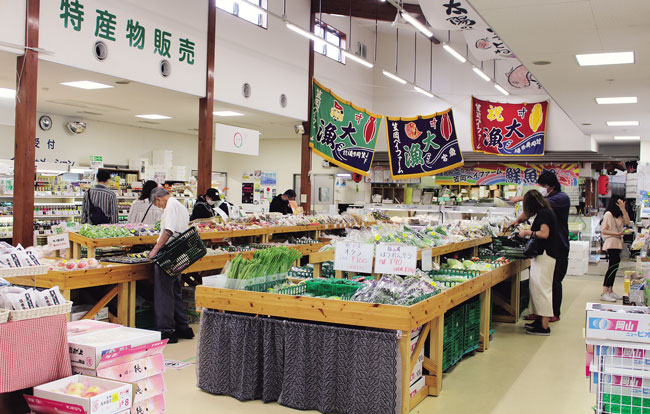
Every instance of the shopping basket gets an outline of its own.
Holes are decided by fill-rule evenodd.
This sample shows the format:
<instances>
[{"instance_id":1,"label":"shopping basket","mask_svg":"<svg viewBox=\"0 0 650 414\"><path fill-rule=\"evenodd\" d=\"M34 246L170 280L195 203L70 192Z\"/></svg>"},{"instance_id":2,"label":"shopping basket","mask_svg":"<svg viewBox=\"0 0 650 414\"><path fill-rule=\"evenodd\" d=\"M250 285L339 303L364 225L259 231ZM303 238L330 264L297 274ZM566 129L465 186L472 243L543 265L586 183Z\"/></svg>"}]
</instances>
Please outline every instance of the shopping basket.
<instances>
[{"instance_id":1,"label":"shopping basket","mask_svg":"<svg viewBox=\"0 0 650 414\"><path fill-rule=\"evenodd\" d=\"M206 249L195 227L191 227L163 247L151 260L170 276L174 277L180 274L184 270L204 256L206 255Z\"/></svg>"}]
</instances>

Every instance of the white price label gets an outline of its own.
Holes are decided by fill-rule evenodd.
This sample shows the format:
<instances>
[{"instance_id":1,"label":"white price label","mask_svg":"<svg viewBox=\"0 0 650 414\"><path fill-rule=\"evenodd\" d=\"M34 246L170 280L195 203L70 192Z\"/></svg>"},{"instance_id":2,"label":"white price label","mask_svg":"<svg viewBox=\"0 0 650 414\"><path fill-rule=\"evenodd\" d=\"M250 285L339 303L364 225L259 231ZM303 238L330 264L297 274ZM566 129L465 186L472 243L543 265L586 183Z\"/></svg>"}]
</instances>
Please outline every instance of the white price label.
<instances>
[{"instance_id":1,"label":"white price label","mask_svg":"<svg viewBox=\"0 0 650 414\"><path fill-rule=\"evenodd\" d=\"M425 249L421 251L422 263L422 270L425 271L429 271L433 269L432 256L432 249Z\"/></svg>"},{"instance_id":2,"label":"white price label","mask_svg":"<svg viewBox=\"0 0 650 414\"><path fill-rule=\"evenodd\" d=\"M337 270L364 273L372 273L374 249L374 244L339 242L338 242L336 245L334 265L334 269Z\"/></svg>"},{"instance_id":3,"label":"white price label","mask_svg":"<svg viewBox=\"0 0 650 414\"><path fill-rule=\"evenodd\" d=\"M69 248L69 233L64 233L58 234L51 235L47 237L48 243L48 248L52 250L57 250Z\"/></svg>"},{"instance_id":4,"label":"white price label","mask_svg":"<svg viewBox=\"0 0 650 414\"><path fill-rule=\"evenodd\" d=\"M416 273L417 265L417 248L414 246L408 246L400 244L378 244L376 250L375 273L385 274L408 275L412 275Z\"/></svg>"}]
</instances>

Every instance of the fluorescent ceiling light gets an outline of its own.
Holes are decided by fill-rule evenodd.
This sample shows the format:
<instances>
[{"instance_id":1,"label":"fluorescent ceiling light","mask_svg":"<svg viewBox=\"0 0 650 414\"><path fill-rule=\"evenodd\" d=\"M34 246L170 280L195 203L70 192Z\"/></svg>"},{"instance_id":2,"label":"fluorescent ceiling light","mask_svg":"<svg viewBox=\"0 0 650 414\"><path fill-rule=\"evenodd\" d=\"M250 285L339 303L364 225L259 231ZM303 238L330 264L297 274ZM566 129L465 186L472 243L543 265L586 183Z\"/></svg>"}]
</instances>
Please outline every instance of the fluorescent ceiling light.
<instances>
[{"instance_id":1,"label":"fluorescent ceiling light","mask_svg":"<svg viewBox=\"0 0 650 414\"><path fill-rule=\"evenodd\" d=\"M428 91L421 88L417 86L414 86L414 90L430 98L433 98L434 96L433 94Z\"/></svg>"},{"instance_id":2,"label":"fluorescent ceiling light","mask_svg":"<svg viewBox=\"0 0 650 414\"><path fill-rule=\"evenodd\" d=\"M406 84L407 82L407 81L396 75L391 72L389 72L385 70L383 70L383 74L388 77L400 83L401 84Z\"/></svg>"},{"instance_id":3,"label":"fluorescent ceiling light","mask_svg":"<svg viewBox=\"0 0 650 414\"><path fill-rule=\"evenodd\" d=\"M510 93L498 84L495 83L494 86L498 91L507 96L508 95L510 95Z\"/></svg>"},{"instance_id":4,"label":"fluorescent ceiling light","mask_svg":"<svg viewBox=\"0 0 650 414\"><path fill-rule=\"evenodd\" d=\"M412 25L423 34L429 38L433 36L433 33L423 24L419 21L412 15L404 11L402 11L401 16L408 22Z\"/></svg>"},{"instance_id":5,"label":"fluorescent ceiling light","mask_svg":"<svg viewBox=\"0 0 650 414\"><path fill-rule=\"evenodd\" d=\"M217 111L213 112L213 115L223 117L228 117L243 116L244 114L238 112L226 110L222 111Z\"/></svg>"},{"instance_id":6,"label":"fluorescent ceiling light","mask_svg":"<svg viewBox=\"0 0 650 414\"><path fill-rule=\"evenodd\" d=\"M447 44L443 44L443 48L449 53L461 62L464 63L466 62L466 58L460 54L450 46Z\"/></svg>"},{"instance_id":7,"label":"fluorescent ceiling light","mask_svg":"<svg viewBox=\"0 0 650 414\"><path fill-rule=\"evenodd\" d=\"M622 104L637 103L637 97L603 97L601 98L596 98L596 102L599 104Z\"/></svg>"},{"instance_id":8,"label":"fluorescent ceiling light","mask_svg":"<svg viewBox=\"0 0 650 414\"><path fill-rule=\"evenodd\" d=\"M474 66L473 69L474 72L479 76L486 81L491 81L491 78L478 68L479 67Z\"/></svg>"},{"instance_id":9,"label":"fluorescent ceiling light","mask_svg":"<svg viewBox=\"0 0 650 414\"><path fill-rule=\"evenodd\" d=\"M2 88L0 88L0 98L2 98L15 99L16 93L14 89Z\"/></svg>"},{"instance_id":10,"label":"fluorescent ceiling light","mask_svg":"<svg viewBox=\"0 0 650 414\"><path fill-rule=\"evenodd\" d=\"M619 64L630 64L635 62L634 52L617 52L613 53L601 53L583 54L575 55L580 66L612 65Z\"/></svg>"},{"instance_id":11,"label":"fluorescent ceiling light","mask_svg":"<svg viewBox=\"0 0 650 414\"><path fill-rule=\"evenodd\" d=\"M616 140L640 140L640 136L614 136L613 138Z\"/></svg>"},{"instance_id":12,"label":"fluorescent ceiling light","mask_svg":"<svg viewBox=\"0 0 650 414\"><path fill-rule=\"evenodd\" d=\"M342 50L342 53L345 57L350 59L369 68L373 68L374 64L367 61L347 51Z\"/></svg>"},{"instance_id":13,"label":"fluorescent ceiling light","mask_svg":"<svg viewBox=\"0 0 650 414\"><path fill-rule=\"evenodd\" d=\"M91 81L76 81L72 82L65 82L61 83L61 85L73 87L90 90L98 89L102 89L113 88L113 86L95 82Z\"/></svg>"},{"instance_id":14,"label":"fluorescent ceiling light","mask_svg":"<svg viewBox=\"0 0 650 414\"><path fill-rule=\"evenodd\" d=\"M136 115L136 117L141 118L154 120L158 120L171 119L171 117L157 114L143 114L141 115Z\"/></svg>"},{"instance_id":15,"label":"fluorescent ceiling light","mask_svg":"<svg viewBox=\"0 0 650 414\"><path fill-rule=\"evenodd\" d=\"M291 30L318 43L318 42L322 42L325 43L324 39L321 38L316 35L315 34L301 28L301 27L297 26L292 23L288 22L286 22L286 27ZM332 44L332 46L337 46Z\"/></svg>"},{"instance_id":16,"label":"fluorescent ceiling light","mask_svg":"<svg viewBox=\"0 0 650 414\"><path fill-rule=\"evenodd\" d=\"M607 121L607 125L610 126L639 126L639 121Z\"/></svg>"}]
</instances>

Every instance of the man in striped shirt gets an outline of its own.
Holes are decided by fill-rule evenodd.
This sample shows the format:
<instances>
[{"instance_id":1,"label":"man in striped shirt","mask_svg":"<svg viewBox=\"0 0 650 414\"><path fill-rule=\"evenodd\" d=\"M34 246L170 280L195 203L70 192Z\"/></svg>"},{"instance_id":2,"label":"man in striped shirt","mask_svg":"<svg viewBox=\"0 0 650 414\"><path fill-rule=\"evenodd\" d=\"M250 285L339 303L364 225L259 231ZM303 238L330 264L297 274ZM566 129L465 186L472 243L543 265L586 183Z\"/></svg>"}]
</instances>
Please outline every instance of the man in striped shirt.
<instances>
[{"instance_id":1,"label":"man in striped shirt","mask_svg":"<svg viewBox=\"0 0 650 414\"><path fill-rule=\"evenodd\" d=\"M108 220L107 223L114 224L119 223L117 197L114 191L110 190L107 185L110 178L110 173L106 170L100 169L97 173L96 177L97 185L85 192L82 204L82 215L81 220L82 224L86 223L95 224L105 224L103 223L93 223L90 216L90 204L102 211ZM88 201L90 196L90 203Z\"/></svg>"}]
</instances>

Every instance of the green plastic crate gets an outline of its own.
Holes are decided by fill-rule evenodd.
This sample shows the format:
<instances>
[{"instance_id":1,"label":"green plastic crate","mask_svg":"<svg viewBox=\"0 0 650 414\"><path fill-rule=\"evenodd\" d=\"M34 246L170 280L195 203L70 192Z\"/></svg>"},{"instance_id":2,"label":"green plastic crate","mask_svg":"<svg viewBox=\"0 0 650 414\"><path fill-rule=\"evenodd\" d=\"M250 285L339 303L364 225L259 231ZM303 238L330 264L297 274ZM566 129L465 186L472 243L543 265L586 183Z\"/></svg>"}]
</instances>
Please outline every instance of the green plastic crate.
<instances>
[{"instance_id":1,"label":"green plastic crate","mask_svg":"<svg viewBox=\"0 0 650 414\"><path fill-rule=\"evenodd\" d=\"M155 316L153 308L140 308L135 310L135 324L136 328L143 329L155 329Z\"/></svg>"}]
</instances>

